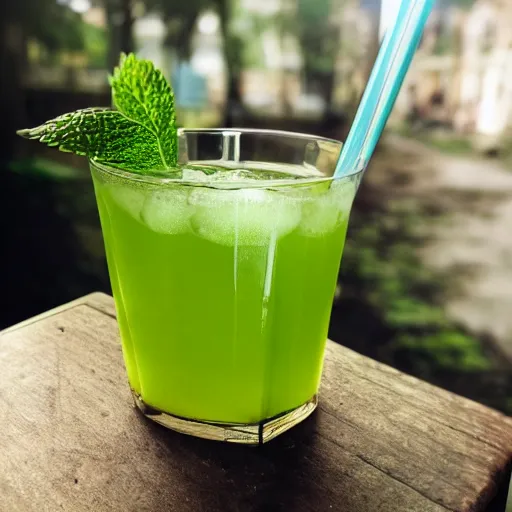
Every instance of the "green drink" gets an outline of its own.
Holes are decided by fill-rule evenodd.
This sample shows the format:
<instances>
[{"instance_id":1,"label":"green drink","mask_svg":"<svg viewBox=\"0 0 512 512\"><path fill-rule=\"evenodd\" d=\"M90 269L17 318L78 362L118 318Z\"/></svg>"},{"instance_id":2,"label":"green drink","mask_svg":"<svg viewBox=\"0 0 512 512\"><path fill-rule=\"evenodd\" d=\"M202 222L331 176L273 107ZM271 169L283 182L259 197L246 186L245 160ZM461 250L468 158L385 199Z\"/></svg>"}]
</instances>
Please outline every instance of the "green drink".
<instances>
[{"instance_id":1,"label":"green drink","mask_svg":"<svg viewBox=\"0 0 512 512\"><path fill-rule=\"evenodd\" d=\"M89 158L98 203L128 378L137 406L148 417L172 429L205 438L251 444L265 443L308 416L316 406L332 300L350 211L361 173L333 178L341 147L340 142L307 135L259 130L177 130L172 87L150 61L122 54L119 65L110 78L114 108L90 108L64 114L37 127L18 131L21 136Z\"/></svg>"},{"instance_id":2,"label":"green drink","mask_svg":"<svg viewBox=\"0 0 512 512\"><path fill-rule=\"evenodd\" d=\"M197 169L197 159L177 179L144 178L93 164L92 169L130 385L144 411L169 427L195 434L200 423L202 436L250 442L272 437L261 428L275 418L284 429L315 409L331 307L351 204L356 190L357 177L335 180L323 178L313 167L272 163L273 171L255 169L255 164L237 171L235 162L225 160L222 167L208 168L209 175ZM309 138L263 132L258 135L294 143L293 153L306 150ZM224 157L231 140L225 131L210 132L211 136L222 134ZM198 142L208 134L184 131L188 141ZM239 430L237 425L254 425L254 436L249 428ZM338 144L326 141L331 152ZM192 421L191 430L184 419Z\"/></svg>"}]
</instances>

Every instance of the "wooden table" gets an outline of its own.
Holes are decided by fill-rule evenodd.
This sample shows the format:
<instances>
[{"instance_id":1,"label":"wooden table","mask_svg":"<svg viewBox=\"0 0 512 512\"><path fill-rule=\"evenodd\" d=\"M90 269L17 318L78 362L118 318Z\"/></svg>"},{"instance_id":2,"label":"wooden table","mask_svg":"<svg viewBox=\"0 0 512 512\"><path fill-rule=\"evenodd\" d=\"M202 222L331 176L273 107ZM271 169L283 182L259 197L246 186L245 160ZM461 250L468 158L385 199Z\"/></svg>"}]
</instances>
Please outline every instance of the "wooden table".
<instances>
[{"instance_id":1,"label":"wooden table","mask_svg":"<svg viewBox=\"0 0 512 512\"><path fill-rule=\"evenodd\" d=\"M286 511L411 512L484 511L500 488L505 496L512 460L512 420L492 410L432 386L329 342L319 410L302 424L259 449L196 439L166 430L144 418L134 407L124 372L112 298L95 293L0 333L0 512L89 511L263 512Z\"/></svg>"}]
</instances>

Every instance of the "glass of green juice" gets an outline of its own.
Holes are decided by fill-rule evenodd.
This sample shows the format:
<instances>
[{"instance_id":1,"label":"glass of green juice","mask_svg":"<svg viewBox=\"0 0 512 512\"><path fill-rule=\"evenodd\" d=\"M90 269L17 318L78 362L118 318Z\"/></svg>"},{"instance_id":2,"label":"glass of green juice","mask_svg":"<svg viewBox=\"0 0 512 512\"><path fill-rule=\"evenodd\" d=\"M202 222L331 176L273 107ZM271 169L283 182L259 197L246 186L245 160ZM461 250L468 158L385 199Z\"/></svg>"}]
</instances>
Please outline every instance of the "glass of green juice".
<instances>
[{"instance_id":1,"label":"glass of green juice","mask_svg":"<svg viewBox=\"0 0 512 512\"><path fill-rule=\"evenodd\" d=\"M306 418L316 407L331 308L351 207L362 172L339 178L332 177L342 143L320 137L286 132L237 129L179 130L179 163L174 172L141 174L91 163L128 378L137 406L146 416L174 430L204 438L249 444L263 444Z\"/></svg>"}]
</instances>

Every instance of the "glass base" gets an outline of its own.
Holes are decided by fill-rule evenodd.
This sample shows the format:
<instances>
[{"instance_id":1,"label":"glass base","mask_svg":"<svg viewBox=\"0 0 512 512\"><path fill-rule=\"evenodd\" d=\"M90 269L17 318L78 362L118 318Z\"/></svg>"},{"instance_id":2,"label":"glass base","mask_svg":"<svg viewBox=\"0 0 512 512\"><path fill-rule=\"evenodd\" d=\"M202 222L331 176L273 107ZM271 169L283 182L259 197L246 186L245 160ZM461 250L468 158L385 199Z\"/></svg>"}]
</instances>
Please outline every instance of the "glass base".
<instances>
[{"instance_id":1,"label":"glass base","mask_svg":"<svg viewBox=\"0 0 512 512\"><path fill-rule=\"evenodd\" d=\"M292 410L254 424L204 422L180 417L158 410L144 403L141 397L132 390L136 406L146 417L172 430L197 437L219 441L251 445L262 445L296 425L308 417L317 407L317 395L313 396L308 402Z\"/></svg>"}]
</instances>

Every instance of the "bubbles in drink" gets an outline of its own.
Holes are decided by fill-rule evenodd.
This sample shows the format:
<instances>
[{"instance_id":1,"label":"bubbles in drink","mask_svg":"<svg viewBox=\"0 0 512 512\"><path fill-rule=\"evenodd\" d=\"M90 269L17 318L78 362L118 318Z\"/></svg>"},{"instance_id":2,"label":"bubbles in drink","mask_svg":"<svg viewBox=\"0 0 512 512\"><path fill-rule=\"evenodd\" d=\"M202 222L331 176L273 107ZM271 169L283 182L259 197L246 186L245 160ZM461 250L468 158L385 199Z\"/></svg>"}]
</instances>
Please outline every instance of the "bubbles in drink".
<instances>
[{"instance_id":1,"label":"bubbles in drink","mask_svg":"<svg viewBox=\"0 0 512 512\"><path fill-rule=\"evenodd\" d=\"M142 187L133 186L129 186L122 184L108 184L104 186L116 204L137 220L140 220L140 214L146 198L146 194Z\"/></svg>"},{"instance_id":2,"label":"bubbles in drink","mask_svg":"<svg viewBox=\"0 0 512 512\"><path fill-rule=\"evenodd\" d=\"M302 211L302 219L297 231L305 236L314 237L319 237L334 231L347 219L355 193L355 189L352 183L343 183L339 180L336 182L327 182L318 187L320 192L316 195L308 193L304 200ZM327 191L325 185L329 186Z\"/></svg>"},{"instance_id":3,"label":"bubbles in drink","mask_svg":"<svg viewBox=\"0 0 512 512\"><path fill-rule=\"evenodd\" d=\"M273 236L279 238L295 229L300 222L301 214L301 207L300 203L282 194L267 190L250 188L234 190L229 190L198 188L191 193L189 201L194 207L194 213L191 219L191 224L195 234L213 242L224 245L242 245L261 246L266 245Z\"/></svg>"},{"instance_id":4,"label":"bubbles in drink","mask_svg":"<svg viewBox=\"0 0 512 512\"><path fill-rule=\"evenodd\" d=\"M156 190L146 196L142 209L141 216L142 221L151 229L159 233L168 234L177 234L186 232L190 229L189 220L192 214L192 208L188 201L188 189L185 187L177 187L159 190Z\"/></svg>"},{"instance_id":5,"label":"bubbles in drink","mask_svg":"<svg viewBox=\"0 0 512 512\"><path fill-rule=\"evenodd\" d=\"M341 213L339 206L335 202L334 195L330 192L320 197L305 201L303 205L303 213L300 225L298 231L303 235L312 237L316 237L324 235L335 230L340 221Z\"/></svg>"}]
</instances>

